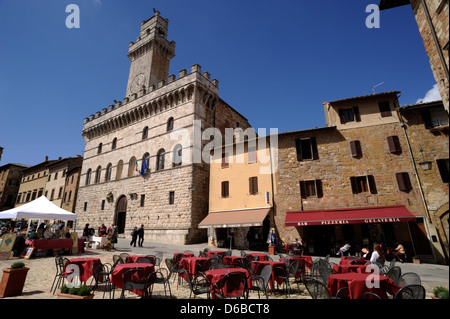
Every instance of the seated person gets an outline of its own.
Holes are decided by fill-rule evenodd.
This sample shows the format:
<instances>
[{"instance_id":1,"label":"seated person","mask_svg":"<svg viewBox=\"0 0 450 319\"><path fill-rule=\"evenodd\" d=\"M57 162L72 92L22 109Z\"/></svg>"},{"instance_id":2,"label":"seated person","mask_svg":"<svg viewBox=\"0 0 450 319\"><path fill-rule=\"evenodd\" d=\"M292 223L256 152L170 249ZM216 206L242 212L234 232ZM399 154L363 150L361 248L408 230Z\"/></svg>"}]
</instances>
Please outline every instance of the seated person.
<instances>
[{"instance_id":1,"label":"seated person","mask_svg":"<svg viewBox=\"0 0 450 319\"><path fill-rule=\"evenodd\" d=\"M364 254L362 255L366 260L370 260L372 253L369 249L368 247L363 247L361 251Z\"/></svg>"},{"instance_id":2,"label":"seated person","mask_svg":"<svg viewBox=\"0 0 450 319\"><path fill-rule=\"evenodd\" d=\"M392 253L395 258L399 260L400 260L403 264L406 259L406 252L404 246L397 242L394 242L395 246L396 245L398 246L395 248L393 253Z\"/></svg>"},{"instance_id":3,"label":"seated person","mask_svg":"<svg viewBox=\"0 0 450 319\"><path fill-rule=\"evenodd\" d=\"M340 248L338 252L337 251L336 255L340 255L342 256L346 255L349 251L351 247L348 243L345 243L345 245L341 247Z\"/></svg>"}]
</instances>

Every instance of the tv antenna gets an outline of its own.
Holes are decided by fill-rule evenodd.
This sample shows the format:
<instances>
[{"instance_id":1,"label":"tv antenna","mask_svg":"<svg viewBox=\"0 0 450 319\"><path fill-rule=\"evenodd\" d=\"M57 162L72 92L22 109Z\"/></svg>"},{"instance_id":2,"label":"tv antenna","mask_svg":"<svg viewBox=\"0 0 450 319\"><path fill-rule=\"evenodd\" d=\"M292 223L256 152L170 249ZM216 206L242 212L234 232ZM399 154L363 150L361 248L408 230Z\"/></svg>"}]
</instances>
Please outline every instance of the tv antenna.
<instances>
[{"instance_id":1,"label":"tv antenna","mask_svg":"<svg viewBox=\"0 0 450 319\"><path fill-rule=\"evenodd\" d=\"M382 82L372 87L373 94L375 94L375 92L374 88L379 86L383 84L385 82Z\"/></svg>"}]
</instances>

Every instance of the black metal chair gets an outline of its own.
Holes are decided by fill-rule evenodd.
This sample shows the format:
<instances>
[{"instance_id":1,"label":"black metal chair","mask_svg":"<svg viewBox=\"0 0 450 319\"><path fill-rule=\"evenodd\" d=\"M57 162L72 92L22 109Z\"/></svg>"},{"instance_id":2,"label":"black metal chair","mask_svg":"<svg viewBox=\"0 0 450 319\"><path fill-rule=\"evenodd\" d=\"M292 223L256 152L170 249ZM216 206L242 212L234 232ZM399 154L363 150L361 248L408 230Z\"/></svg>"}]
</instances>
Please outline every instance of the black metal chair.
<instances>
[{"instance_id":1,"label":"black metal chair","mask_svg":"<svg viewBox=\"0 0 450 319\"><path fill-rule=\"evenodd\" d=\"M369 292L365 292L364 295L364 299L383 299L382 297L375 293Z\"/></svg>"},{"instance_id":2,"label":"black metal chair","mask_svg":"<svg viewBox=\"0 0 450 319\"><path fill-rule=\"evenodd\" d=\"M149 295L151 298L153 290L153 286L156 284L162 284L164 288L164 292L166 298L167 297L166 286L168 289L170 298L172 298L171 290L170 285L170 278L173 272L171 270L170 273L167 269L163 268L159 268L159 269L153 272L149 277L149 281L151 285L149 289Z\"/></svg>"},{"instance_id":3,"label":"black metal chair","mask_svg":"<svg viewBox=\"0 0 450 319\"><path fill-rule=\"evenodd\" d=\"M194 298L199 295L206 294L208 299L210 298L211 289L211 285L206 278L202 275L195 276L191 281L191 279L189 273L184 269L180 270L186 277L186 279L188 283L190 291L190 295L189 298L191 298L194 294Z\"/></svg>"},{"instance_id":4,"label":"black metal chair","mask_svg":"<svg viewBox=\"0 0 450 319\"><path fill-rule=\"evenodd\" d=\"M322 280L316 278L311 276L303 276L302 279L305 286L308 292L313 299L331 299L331 297L327 288L326 284L324 284Z\"/></svg>"},{"instance_id":5,"label":"black metal chair","mask_svg":"<svg viewBox=\"0 0 450 319\"><path fill-rule=\"evenodd\" d=\"M261 271L260 275L253 276L252 279L252 286L251 291L257 291L258 293L258 297L260 300L260 291L264 292L266 296L266 299L268 299L268 294L267 287L269 283L272 273L272 265L266 265Z\"/></svg>"},{"instance_id":6,"label":"black metal chair","mask_svg":"<svg viewBox=\"0 0 450 319\"><path fill-rule=\"evenodd\" d=\"M114 290L111 283L110 279L110 275L111 271L107 265L97 261L93 264L92 268L93 278L95 282L93 289L96 289L100 284L104 284L103 299L105 295L107 288L109 288L109 294L111 300L111 290L112 292L112 297L114 300Z\"/></svg>"},{"instance_id":7,"label":"black metal chair","mask_svg":"<svg viewBox=\"0 0 450 319\"><path fill-rule=\"evenodd\" d=\"M385 275L385 276L389 277L397 286L401 277L401 268L397 266L393 266Z\"/></svg>"},{"instance_id":8,"label":"black metal chair","mask_svg":"<svg viewBox=\"0 0 450 319\"><path fill-rule=\"evenodd\" d=\"M53 295L60 286L61 284L71 273L72 272L65 272L65 266L70 263L69 259L66 258L58 255L59 256L55 256L56 273L50 290L51 293L53 289ZM54 287L55 283L56 281L56 287L55 285Z\"/></svg>"},{"instance_id":9,"label":"black metal chair","mask_svg":"<svg viewBox=\"0 0 450 319\"><path fill-rule=\"evenodd\" d=\"M148 297L148 291L150 275L147 275L147 272L143 269L128 269L122 276L123 280L123 284L122 291L120 298L123 299L125 298L125 291L130 290L142 290L144 297Z\"/></svg>"},{"instance_id":10,"label":"black metal chair","mask_svg":"<svg viewBox=\"0 0 450 319\"><path fill-rule=\"evenodd\" d=\"M343 287L338 290L335 297L333 298L338 299L350 299L350 292L348 287Z\"/></svg>"},{"instance_id":11,"label":"black metal chair","mask_svg":"<svg viewBox=\"0 0 450 319\"><path fill-rule=\"evenodd\" d=\"M394 299L425 299L426 292L424 287L421 285L408 285L403 287L394 295Z\"/></svg>"},{"instance_id":12,"label":"black metal chair","mask_svg":"<svg viewBox=\"0 0 450 319\"><path fill-rule=\"evenodd\" d=\"M421 279L419 275L413 272L408 272L403 274L402 274L398 281L398 285L402 287L404 287L410 285L421 285Z\"/></svg>"},{"instance_id":13,"label":"black metal chair","mask_svg":"<svg viewBox=\"0 0 450 319\"><path fill-rule=\"evenodd\" d=\"M299 265L300 261L298 260L291 260L286 270L285 270L280 267L275 268L280 272L281 271L285 273L278 274L280 273L276 274L279 279L283 280L283 284L285 285L288 297L289 295L290 297L290 282L291 278L295 278Z\"/></svg>"},{"instance_id":14,"label":"black metal chair","mask_svg":"<svg viewBox=\"0 0 450 319\"><path fill-rule=\"evenodd\" d=\"M333 273L333 271L331 267L322 266L318 266L317 268L319 276L319 277L323 282L323 283L327 284L329 276Z\"/></svg>"},{"instance_id":15,"label":"black metal chair","mask_svg":"<svg viewBox=\"0 0 450 319\"><path fill-rule=\"evenodd\" d=\"M248 289L247 284L247 275L243 272L238 271L228 272L225 276L223 276L219 283L212 283L215 289L214 296L219 299L226 299L235 298L240 299L241 297L245 297Z\"/></svg>"}]
</instances>

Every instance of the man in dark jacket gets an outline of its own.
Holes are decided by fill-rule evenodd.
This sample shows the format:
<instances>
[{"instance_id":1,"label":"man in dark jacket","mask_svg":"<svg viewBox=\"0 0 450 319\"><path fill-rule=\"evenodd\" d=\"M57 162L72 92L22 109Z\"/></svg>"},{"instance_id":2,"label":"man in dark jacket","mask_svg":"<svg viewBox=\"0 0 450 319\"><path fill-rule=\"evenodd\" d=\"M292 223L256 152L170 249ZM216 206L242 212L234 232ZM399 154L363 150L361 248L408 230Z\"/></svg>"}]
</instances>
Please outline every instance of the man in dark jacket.
<instances>
[{"instance_id":1,"label":"man in dark jacket","mask_svg":"<svg viewBox=\"0 0 450 319\"><path fill-rule=\"evenodd\" d=\"M139 247L143 247L144 235L144 226L142 223L141 226L138 230L138 245Z\"/></svg>"}]
</instances>

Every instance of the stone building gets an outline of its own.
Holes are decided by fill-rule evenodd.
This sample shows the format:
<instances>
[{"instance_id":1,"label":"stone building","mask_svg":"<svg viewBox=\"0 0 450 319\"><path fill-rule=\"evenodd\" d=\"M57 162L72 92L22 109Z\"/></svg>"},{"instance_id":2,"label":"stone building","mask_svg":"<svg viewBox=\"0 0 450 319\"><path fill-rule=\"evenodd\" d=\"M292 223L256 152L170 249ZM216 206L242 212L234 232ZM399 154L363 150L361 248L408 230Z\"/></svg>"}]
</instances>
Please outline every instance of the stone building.
<instances>
[{"instance_id":1,"label":"stone building","mask_svg":"<svg viewBox=\"0 0 450 319\"><path fill-rule=\"evenodd\" d=\"M415 183L419 188L421 196L422 206L425 212L425 218L437 229L428 237L434 245L442 244L443 257L438 253L436 257L439 260L448 259L449 255L449 226L448 222L449 216L449 145L448 134L449 130L448 117L441 100L427 103L403 106L399 109L405 130L405 135L408 139L411 150L411 154L414 159Z\"/></svg>"},{"instance_id":2,"label":"stone building","mask_svg":"<svg viewBox=\"0 0 450 319\"><path fill-rule=\"evenodd\" d=\"M445 110L449 113L449 0L380 0L379 9L384 10L406 5L410 4L417 22L419 31L423 40L424 46L427 53L433 74L438 86Z\"/></svg>"},{"instance_id":3,"label":"stone building","mask_svg":"<svg viewBox=\"0 0 450 319\"><path fill-rule=\"evenodd\" d=\"M21 181L15 206L17 207L30 202L42 196L46 196L52 203L68 211L73 212L74 202L76 198L76 189L72 190L78 183L78 178L83 158L79 154L75 157L59 158L56 160L48 160L47 156L44 162L31 166L21 170L20 175Z\"/></svg>"},{"instance_id":4,"label":"stone building","mask_svg":"<svg viewBox=\"0 0 450 319\"><path fill-rule=\"evenodd\" d=\"M318 255L334 254L345 241L349 241L355 251L374 242L380 242L387 246L392 246L395 241L403 243L407 250L409 259L414 255L419 255L430 260L443 260L444 255L435 224L428 219L421 198L421 192L416 180L407 138L404 132L398 109L398 92L394 91L324 103L324 108L327 127L278 134L278 168L275 174L276 191L274 203L275 207L275 222L281 241L285 243L290 242L300 236L307 244L307 253ZM442 152L448 151L448 142L435 146ZM441 197L448 193L448 183L441 192ZM438 238L437 243L430 240L434 235Z\"/></svg>"},{"instance_id":5,"label":"stone building","mask_svg":"<svg viewBox=\"0 0 450 319\"><path fill-rule=\"evenodd\" d=\"M46 184L48 179L49 171L48 165L54 163L56 160L48 160L47 156L44 161L38 164L29 167L21 171L21 181L19 191L15 205L15 207L18 207L29 202L34 200L43 195L44 195L48 198L46 188Z\"/></svg>"},{"instance_id":6,"label":"stone building","mask_svg":"<svg viewBox=\"0 0 450 319\"><path fill-rule=\"evenodd\" d=\"M21 171L30 166L27 165L10 163L0 167L0 211L7 210L13 208L16 201L19 189L21 178Z\"/></svg>"},{"instance_id":7,"label":"stone building","mask_svg":"<svg viewBox=\"0 0 450 319\"><path fill-rule=\"evenodd\" d=\"M206 239L206 231L197 229L198 224L208 213L209 169L208 162L202 160L202 150L210 138L207 128L217 128L223 135L226 128L249 127L248 121L219 97L218 81L210 78L210 74L202 71L200 65L194 63L189 72L183 68L177 75L169 75L169 64L175 53L175 42L167 41L168 19L163 19L157 11L155 16L141 23L140 32L135 42L130 42L128 56L131 62L125 98L85 119L82 134L86 144L76 207L80 227L86 223L96 228L102 224L116 223L120 234L128 236L134 226L144 225L146 239L184 244Z\"/></svg>"}]
</instances>

